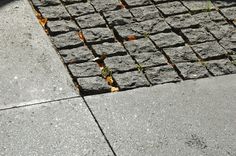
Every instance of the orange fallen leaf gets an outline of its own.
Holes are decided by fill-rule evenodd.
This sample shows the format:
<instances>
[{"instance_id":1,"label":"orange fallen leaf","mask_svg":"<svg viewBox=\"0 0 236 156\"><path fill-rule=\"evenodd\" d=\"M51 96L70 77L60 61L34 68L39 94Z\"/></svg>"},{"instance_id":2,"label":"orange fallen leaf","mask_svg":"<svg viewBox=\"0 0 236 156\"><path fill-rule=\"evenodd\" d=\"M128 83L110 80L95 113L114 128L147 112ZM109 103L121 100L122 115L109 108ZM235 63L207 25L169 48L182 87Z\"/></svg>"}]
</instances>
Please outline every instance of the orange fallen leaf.
<instances>
[{"instance_id":1,"label":"orange fallen leaf","mask_svg":"<svg viewBox=\"0 0 236 156\"><path fill-rule=\"evenodd\" d=\"M113 77L112 79L112 76L108 76L107 75L106 80L110 86L111 85L114 83Z\"/></svg>"},{"instance_id":2,"label":"orange fallen leaf","mask_svg":"<svg viewBox=\"0 0 236 156\"><path fill-rule=\"evenodd\" d=\"M42 16L40 13L36 12L36 16L39 21L40 25L43 27L45 27L46 23L47 23L48 19L43 17Z\"/></svg>"},{"instance_id":3,"label":"orange fallen leaf","mask_svg":"<svg viewBox=\"0 0 236 156\"><path fill-rule=\"evenodd\" d=\"M129 41L136 40L137 39L135 35L129 35L127 36L128 40Z\"/></svg>"},{"instance_id":4,"label":"orange fallen leaf","mask_svg":"<svg viewBox=\"0 0 236 156\"><path fill-rule=\"evenodd\" d=\"M82 32L78 32L78 35L80 39L84 42L85 40L85 38Z\"/></svg>"},{"instance_id":5,"label":"orange fallen leaf","mask_svg":"<svg viewBox=\"0 0 236 156\"><path fill-rule=\"evenodd\" d=\"M111 92L118 92L119 90L119 88L117 87L111 87Z\"/></svg>"}]
</instances>

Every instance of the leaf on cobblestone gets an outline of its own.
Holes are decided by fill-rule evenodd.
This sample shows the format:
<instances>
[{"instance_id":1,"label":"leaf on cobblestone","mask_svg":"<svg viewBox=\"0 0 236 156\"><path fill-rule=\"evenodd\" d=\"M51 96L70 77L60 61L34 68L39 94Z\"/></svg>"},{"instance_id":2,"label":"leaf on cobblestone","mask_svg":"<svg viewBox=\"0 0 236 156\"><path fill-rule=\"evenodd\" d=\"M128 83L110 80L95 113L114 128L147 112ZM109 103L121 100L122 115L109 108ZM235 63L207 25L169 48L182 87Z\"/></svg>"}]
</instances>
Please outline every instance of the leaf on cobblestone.
<instances>
[{"instance_id":1,"label":"leaf on cobblestone","mask_svg":"<svg viewBox=\"0 0 236 156\"><path fill-rule=\"evenodd\" d=\"M127 4L123 1L125 0L120 0L119 8L122 9L127 8Z\"/></svg>"},{"instance_id":2,"label":"leaf on cobblestone","mask_svg":"<svg viewBox=\"0 0 236 156\"><path fill-rule=\"evenodd\" d=\"M85 38L82 32L81 31L76 34L79 36L80 40L82 40L84 43L85 39Z\"/></svg>"},{"instance_id":3,"label":"leaf on cobblestone","mask_svg":"<svg viewBox=\"0 0 236 156\"><path fill-rule=\"evenodd\" d=\"M111 92L118 92L119 90L119 88L117 87L111 87Z\"/></svg>"},{"instance_id":4,"label":"leaf on cobblestone","mask_svg":"<svg viewBox=\"0 0 236 156\"><path fill-rule=\"evenodd\" d=\"M44 26L46 25L48 20L47 19L47 18L42 17L42 15L38 12L37 11L36 16L39 21L39 22L42 27L46 27Z\"/></svg>"},{"instance_id":5,"label":"leaf on cobblestone","mask_svg":"<svg viewBox=\"0 0 236 156\"><path fill-rule=\"evenodd\" d=\"M127 39L128 37L128 41L137 40L136 36L134 35L128 35Z\"/></svg>"},{"instance_id":6,"label":"leaf on cobblestone","mask_svg":"<svg viewBox=\"0 0 236 156\"><path fill-rule=\"evenodd\" d=\"M107 77L112 75L112 71L109 69L110 68L106 66L102 68L101 73L104 78L108 78Z\"/></svg>"},{"instance_id":7,"label":"leaf on cobblestone","mask_svg":"<svg viewBox=\"0 0 236 156\"><path fill-rule=\"evenodd\" d=\"M108 84L108 85L112 85L114 82L113 78L111 77L113 76L108 76L107 75L106 80Z\"/></svg>"}]
</instances>

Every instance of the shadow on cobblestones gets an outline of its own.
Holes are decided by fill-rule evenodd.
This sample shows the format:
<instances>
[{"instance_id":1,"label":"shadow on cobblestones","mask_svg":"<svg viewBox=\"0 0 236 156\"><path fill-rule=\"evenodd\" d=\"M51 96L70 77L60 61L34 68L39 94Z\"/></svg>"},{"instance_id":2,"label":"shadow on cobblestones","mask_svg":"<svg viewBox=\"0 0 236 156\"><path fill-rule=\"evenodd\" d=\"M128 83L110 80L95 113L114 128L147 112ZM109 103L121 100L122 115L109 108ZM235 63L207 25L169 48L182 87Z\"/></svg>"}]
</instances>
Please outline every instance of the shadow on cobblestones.
<instances>
[{"instance_id":1,"label":"shadow on cobblestones","mask_svg":"<svg viewBox=\"0 0 236 156\"><path fill-rule=\"evenodd\" d=\"M0 7L4 6L5 5L14 1L16 0L1 0L0 3Z\"/></svg>"}]
</instances>

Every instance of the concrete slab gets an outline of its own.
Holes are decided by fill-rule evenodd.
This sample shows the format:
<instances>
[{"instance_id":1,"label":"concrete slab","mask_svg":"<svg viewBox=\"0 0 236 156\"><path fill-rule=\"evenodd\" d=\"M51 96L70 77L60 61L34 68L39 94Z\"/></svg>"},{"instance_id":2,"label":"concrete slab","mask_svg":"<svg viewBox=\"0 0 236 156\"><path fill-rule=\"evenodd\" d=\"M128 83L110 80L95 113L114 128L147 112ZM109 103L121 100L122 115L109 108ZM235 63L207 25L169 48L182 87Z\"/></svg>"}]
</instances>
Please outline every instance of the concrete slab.
<instances>
[{"instance_id":1,"label":"concrete slab","mask_svg":"<svg viewBox=\"0 0 236 156\"><path fill-rule=\"evenodd\" d=\"M74 89L73 84L64 66L56 52L53 48L47 36L39 24L27 0L11 1L9 0L9 3L5 3L0 8L0 17L1 21L0 26L0 108L4 108L19 105L23 105L27 103L43 102L44 101L64 98L78 95Z\"/></svg>"},{"instance_id":2,"label":"concrete slab","mask_svg":"<svg viewBox=\"0 0 236 156\"><path fill-rule=\"evenodd\" d=\"M89 111L81 98L74 98L76 99L67 100L28 107L24 107L16 109L11 109L0 112L0 123L1 127L0 132L0 155L9 156L13 156L20 155L25 156L40 155L67 156L90 155L99 156L112 155L112 152L109 147Z\"/></svg>"},{"instance_id":3,"label":"concrete slab","mask_svg":"<svg viewBox=\"0 0 236 156\"><path fill-rule=\"evenodd\" d=\"M117 155L125 156L130 155L140 156L147 155L170 156L204 156L208 155L221 156L227 156L236 155L236 75L219 77L194 81L191 80L180 83L162 85L149 88L145 88L113 94L90 96L85 98L95 115L110 143Z\"/></svg>"}]
</instances>

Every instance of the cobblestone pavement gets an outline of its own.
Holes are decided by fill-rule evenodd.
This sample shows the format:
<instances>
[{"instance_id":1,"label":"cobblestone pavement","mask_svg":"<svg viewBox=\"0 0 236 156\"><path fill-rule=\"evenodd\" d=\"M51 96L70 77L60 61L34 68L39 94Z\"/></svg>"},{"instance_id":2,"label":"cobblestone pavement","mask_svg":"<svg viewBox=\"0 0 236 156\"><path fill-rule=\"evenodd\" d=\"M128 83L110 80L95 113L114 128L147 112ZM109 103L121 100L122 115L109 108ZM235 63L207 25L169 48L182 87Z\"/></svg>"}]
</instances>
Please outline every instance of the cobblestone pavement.
<instances>
[{"instance_id":1,"label":"cobblestone pavement","mask_svg":"<svg viewBox=\"0 0 236 156\"><path fill-rule=\"evenodd\" d=\"M236 73L236 1L232 0L143 0L92 0L88 1L84 0L31 0L34 8L40 21L55 47L62 58L75 83L80 87L81 93L85 95L102 93L111 91L111 86L124 90L155 85L172 82L177 82L189 79L195 79ZM107 57L104 61L105 65L112 71L113 82L109 86L102 75L100 64L93 61L95 57L102 57L105 52Z\"/></svg>"}]
</instances>

